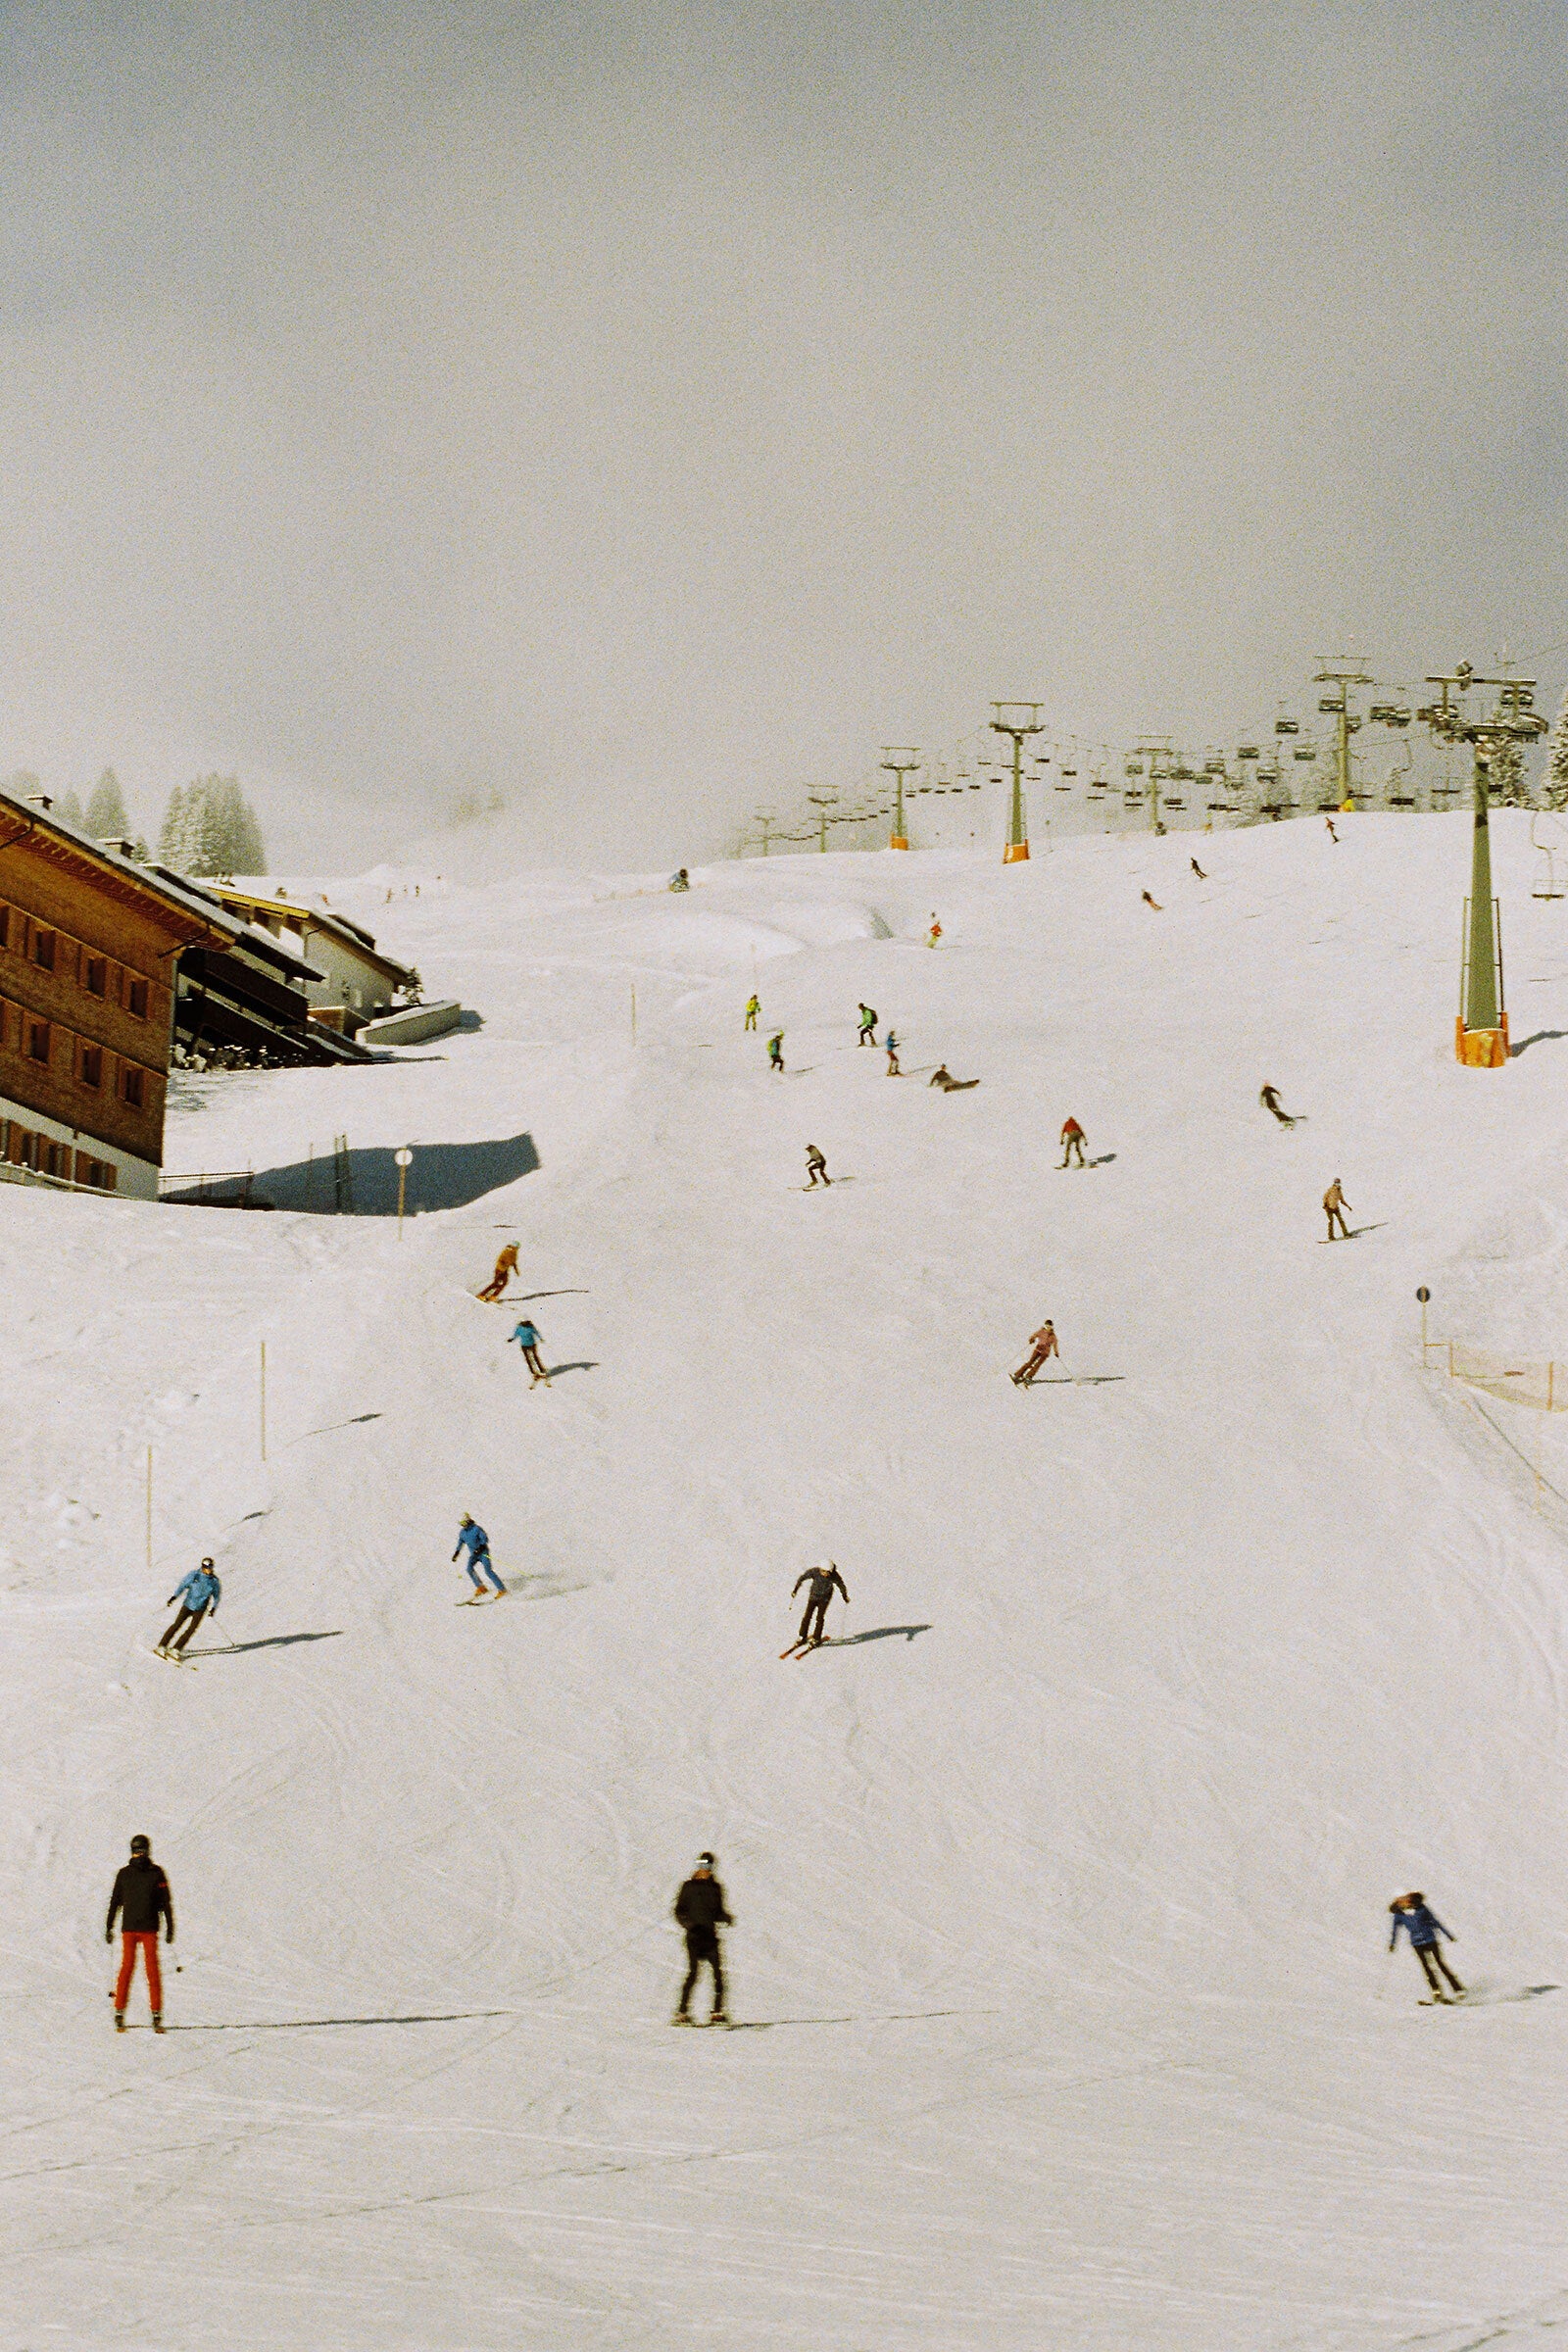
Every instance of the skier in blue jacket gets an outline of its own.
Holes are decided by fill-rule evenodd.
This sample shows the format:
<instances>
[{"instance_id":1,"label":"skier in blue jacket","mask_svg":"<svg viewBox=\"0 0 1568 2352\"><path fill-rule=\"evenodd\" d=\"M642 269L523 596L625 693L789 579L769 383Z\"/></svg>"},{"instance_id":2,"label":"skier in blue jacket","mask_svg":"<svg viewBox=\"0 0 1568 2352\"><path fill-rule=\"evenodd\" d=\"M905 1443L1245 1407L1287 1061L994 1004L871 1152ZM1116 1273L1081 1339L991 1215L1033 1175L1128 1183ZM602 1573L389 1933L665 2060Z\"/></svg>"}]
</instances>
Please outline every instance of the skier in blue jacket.
<instances>
[{"instance_id":1,"label":"skier in blue jacket","mask_svg":"<svg viewBox=\"0 0 1568 2352\"><path fill-rule=\"evenodd\" d=\"M1439 1973L1454 1993L1463 1996L1465 1989L1440 1953L1439 1936L1454 1941L1451 1934L1428 1907L1423 1894L1418 1891L1397 1896L1390 1906L1393 1923L1389 1950L1393 1952L1401 1927L1406 1933L1413 1950L1421 1964L1435 2001L1446 2002L1449 1996L1444 1991Z\"/></svg>"},{"instance_id":2,"label":"skier in blue jacket","mask_svg":"<svg viewBox=\"0 0 1568 2352\"><path fill-rule=\"evenodd\" d=\"M508 1344L518 1343L532 1375L532 1386L543 1380L545 1385L550 1385L549 1376L538 1353L543 1338L531 1320L523 1318L510 1336Z\"/></svg>"},{"instance_id":3,"label":"skier in blue jacket","mask_svg":"<svg viewBox=\"0 0 1568 2352\"><path fill-rule=\"evenodd\" d=\"M157 1654L178 1658L182 1656L186 1644L209 1610L215 1614L220 1598L220 1584L212 1558L208 1557L181 1581L166 1605L179 1604L178 1614L156 1645Z\"/></svg>"},{"instance_id":4,"label":"skier in blue jacket","mask_svg":"<svg viewBox=\"0 0 1568 2352\"><path fill-rule=\"evenodd\" d=\"M461 1554L467 1553L465 1565L477 1593L484 1595L485 1589L478 1572L481 1567L493 1586L498 1596L505 1594L507 1589L494 1569L490 1556L487 1533L466 1512L461 1520L458 1544L452 1556L456 1561Z\"/></svg>"}]
</instances>

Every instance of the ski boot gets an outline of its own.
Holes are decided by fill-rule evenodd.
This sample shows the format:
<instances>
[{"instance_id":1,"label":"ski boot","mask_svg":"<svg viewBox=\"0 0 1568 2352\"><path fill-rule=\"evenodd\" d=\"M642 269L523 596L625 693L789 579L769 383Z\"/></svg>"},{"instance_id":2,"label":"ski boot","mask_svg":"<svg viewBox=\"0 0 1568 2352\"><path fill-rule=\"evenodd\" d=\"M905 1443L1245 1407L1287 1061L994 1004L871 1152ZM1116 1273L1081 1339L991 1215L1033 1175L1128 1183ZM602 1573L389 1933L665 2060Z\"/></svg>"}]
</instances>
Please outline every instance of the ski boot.
<instances>
[{"instance_id":1,"label":"ski boot","mask_svg":"<svg viewBox=\"0 0 1568 2352\"><path fill-rule=\"evenodd\" d=\"M155 2034L162 2034L165 2031L161 2012L154 2012L152 2019L152 2028Z\"/></svg>"},{"instance_id":2,"label":"ski boot","mask_svg":"<svg viewBox=\"0 0 1568 2352\"><path fill-rule=\"evenodd\" d=\"M115 2016L115 2029L119 2034L126 2031L125 2021L123 2013L116 2011Z\"/></svg>"},{"instance_id":3,"label":"ski boot","mask_svg":"<svg viewBox=\"0 0 1568 2352\"><path fill-rule=\"evenodd\" d=\"M677 2010L670 2020L672 2027L692 2027L694 2022L690 2015L684 2010Z\"/></svg>"}]
</instances>

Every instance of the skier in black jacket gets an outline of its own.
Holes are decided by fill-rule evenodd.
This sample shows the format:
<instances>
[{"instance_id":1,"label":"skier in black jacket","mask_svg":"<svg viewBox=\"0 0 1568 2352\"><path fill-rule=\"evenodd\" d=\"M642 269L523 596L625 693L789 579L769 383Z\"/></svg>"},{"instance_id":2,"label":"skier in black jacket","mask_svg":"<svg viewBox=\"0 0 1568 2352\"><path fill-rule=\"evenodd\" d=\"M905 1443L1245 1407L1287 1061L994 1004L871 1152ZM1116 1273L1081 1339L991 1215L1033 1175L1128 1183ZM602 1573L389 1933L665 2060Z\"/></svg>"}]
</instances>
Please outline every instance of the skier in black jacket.
<instances>
[{"instance_id":1,"label":"skier in black jacket","mask_svg":"<svg viewBox=\"0 0 1568 2352\"><path fill-rule=\"evenodd\" d=\"M106 1918L106 1943L112 1943L117 1913L121 1920L122 1943L122 1959L115 1995L115 2022L117 2031L124 2031L124 2015L138 1948L146 1971L154 2031L164 2032L161 1973L157 1954L159 1920L166 1922L168 1943L174 1940L174 1922L171 1889L165 1872L151 1857L149 1839L140 1834L130 1840L130 1860L116 1876Z\"/></svg>"},{"instance_id":2,"label":"skier in black jacket","mask_svg":"<svg viewBox=\"0 0 1568 2352\"><path fill-rule=\"evenodd\" d=\"M819 1645L824 1638L826 1611L836 1589L848 1604L850 1595L835 1563L830 1562L826 1568L814 1567L803 1572L792 1591L792 1599L804 1584L809 1584L808 1602L799 1630L798 1642L808 1645Z\"/></svg>"},{"instance_id":3,"label":"skier in black jacket","mask_svg":"<svg viewBox=\"0 0 1568 2352\"><path fill-rule=\"evenodd\" d=\"M672 2024L687 2027L694 2023L688 2008L702 1967L706 1963L712 1971L714 2002L709 2024L728 2026L718 1928L733 1924L722 1886L714 1875L714 1857L710 1851L700 1854L692 1876L682 1885L673 1907L674 1918L685 1934L688 1957L688 1970Z\"/></svg>"}]
</instances>

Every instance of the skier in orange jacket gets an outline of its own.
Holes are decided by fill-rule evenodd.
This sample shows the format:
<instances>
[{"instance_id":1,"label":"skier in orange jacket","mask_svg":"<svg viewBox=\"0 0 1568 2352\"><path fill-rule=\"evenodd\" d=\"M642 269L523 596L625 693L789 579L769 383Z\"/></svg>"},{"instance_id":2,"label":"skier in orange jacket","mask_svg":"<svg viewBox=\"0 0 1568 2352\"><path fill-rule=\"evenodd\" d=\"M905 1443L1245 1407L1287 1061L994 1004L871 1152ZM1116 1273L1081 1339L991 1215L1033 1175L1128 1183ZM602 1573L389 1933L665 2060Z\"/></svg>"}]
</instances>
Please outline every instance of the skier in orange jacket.
<instances>
[{"instance_id":1,"label":"skier in orange jacket","mask_svg":"<svg viewBox=\"0 0 1568 2352\"><path fill-rule=\"evenodd\" d=\"M1068 1165L1074 1151L1077 1154L1077 1163L1081 1168L1087 1164L1084 1157L1085 1133L1074 1117L1069 1116L1063 1124L1060 1135L1064 1155L1059 1167L1064 1168Z\"/></svg>"},{"instance_id":2,"label":"skier in orange jacket","mask_svg":"<svg viewBox=\"0 0 1568 2352\"><path fill-rule=\"evenodd\" d=\"M1031 1356L1010 1377L1015 1385L1027 1386L1048 1359L1055 1355L1059 1361L1059 1350L1053 1323L1048 1319L1031 1338Z\"/></svg>"},{"instance_id":3,"label":"skier in orange jacket","mask_svg":"<svg viewBox=\"0 0 1568 2352\"><path fill-rule=\"evenodd\" d=\"M517 1270L518 1245L514 1242L508 1244L498 1255L491 1281L475 1295L482 1300L498 1301L506 1288L509 1276Z\"/></svg>"}]
</instances>

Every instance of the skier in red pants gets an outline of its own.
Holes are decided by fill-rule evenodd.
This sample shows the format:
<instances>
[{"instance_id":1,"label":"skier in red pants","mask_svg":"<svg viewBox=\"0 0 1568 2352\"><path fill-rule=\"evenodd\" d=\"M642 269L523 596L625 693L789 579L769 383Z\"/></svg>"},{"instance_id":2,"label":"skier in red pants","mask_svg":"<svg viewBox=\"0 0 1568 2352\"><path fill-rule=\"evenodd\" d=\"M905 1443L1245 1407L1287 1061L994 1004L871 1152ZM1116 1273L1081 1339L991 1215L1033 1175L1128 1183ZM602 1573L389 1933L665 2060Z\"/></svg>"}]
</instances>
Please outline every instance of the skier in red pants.
<instances>
[{"instance_id":1,"label":"skier in red pants","mask_svg":"<svg viewBox=\"0 0 1568 2352\"><path fill-rule=\"evenodd\" d=\"M160 1918L166 1923L167 1941L174 1940L174 1922L171 1890L165 1871L151 1858L149 1838L140 1834L130 1840L130 1861L117 1874L106 1918L106 1943L112 1943L117 1913L122 1923L122 1951L115 1996L116 2031L124 2031L124 2017L138 1949L146 1972L154 2032L163 2033L163 1995L157 1946Z\"/></svg>"}]
</instances>

